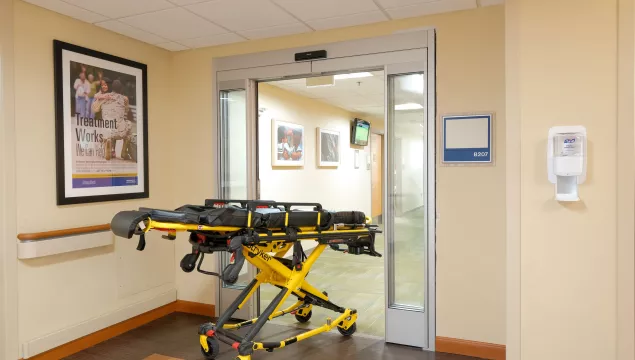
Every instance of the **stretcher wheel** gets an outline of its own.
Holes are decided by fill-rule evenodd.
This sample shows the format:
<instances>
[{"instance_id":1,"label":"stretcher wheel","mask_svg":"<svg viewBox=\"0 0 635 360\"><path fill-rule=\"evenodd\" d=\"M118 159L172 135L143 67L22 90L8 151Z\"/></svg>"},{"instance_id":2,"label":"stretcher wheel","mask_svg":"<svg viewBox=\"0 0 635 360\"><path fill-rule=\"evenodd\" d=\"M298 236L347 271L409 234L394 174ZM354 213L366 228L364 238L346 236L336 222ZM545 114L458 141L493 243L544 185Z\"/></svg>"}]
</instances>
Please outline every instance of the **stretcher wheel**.
<instances>
[{"instance_id":1,"label":"stretcher wheel","mask_svg":"<svg viewBox=\"0 0 635 360\"><path fill-rule=\"evenodd\" d=\"M209 351L205 351L205 350L201 345L201 352L205 358L205 359L209 360L213 360L217 357L219 353L220 347L219 343L217 339L212 337L207 337L207 342L209 349Z\"/></svg>"},{"instance_id":2,"label":"stretcher wheel","mask_svg":"<svg viewBox=\"0 0 635 360\"><path fill-rule=\"evenodd\" d=\"M356 331L356 323L353 323L349 328L348 330L345 330L339 327L337 327L337 330L344 336L349 336L353 335Z\"/></svg>"},{"instance_id":3,"label":"stretcher wheel","mask_svg":"<svg viewBox=\"0 0 635 360\"><path fill-rule=\"evenodd\" d=\"M309 321L312 315L312 311L309 311L309 312L306 316L302 316L298 314L295 315L296 320L301 323L305 323Z\"/></svg>"}]
</instances>

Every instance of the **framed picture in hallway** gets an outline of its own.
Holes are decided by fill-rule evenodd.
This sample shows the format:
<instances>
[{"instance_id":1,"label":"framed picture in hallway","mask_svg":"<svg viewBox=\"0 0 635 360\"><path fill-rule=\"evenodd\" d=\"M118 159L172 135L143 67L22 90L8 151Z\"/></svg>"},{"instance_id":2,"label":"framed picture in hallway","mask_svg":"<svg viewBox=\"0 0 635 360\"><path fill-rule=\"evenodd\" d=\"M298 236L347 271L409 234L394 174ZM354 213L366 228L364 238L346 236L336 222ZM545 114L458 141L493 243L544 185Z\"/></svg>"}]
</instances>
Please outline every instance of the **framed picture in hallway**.
<instances>
[{"instance_id":1,"label":"framed picture in hallway","mask_svg":"<svg viewBox=\"0 0 635 360\"><path fill-rule=\"evenodd\" d=\"M341 140L339 131L317 128L317 147L318 165L321 167L337 167L340 163Z\"/></svg>"},{"instance_id":2,"label":"framed picture in hallway","mask_svg":"<svg viewBox=\"0 0 635 360\"><path fill-rule=\"evenodd\" d=\"M305 157L304 148L304 126L272 119L272 141L273 147L272 151L273 157L272 162L272 166L303 166Z\"/></svg>"},{"instance_id":3,"label":"framed picture in hallway","mask_svg":"<svg viewBox=\"0 0 635 360\"><path fill-rule=\"evenodd\" d=\"M147 65L55 40L54 45L54 67L56 122L56 140L57 204L62 205L131 199L149 197L147 92Z\"/></svg>"}]
</instances>

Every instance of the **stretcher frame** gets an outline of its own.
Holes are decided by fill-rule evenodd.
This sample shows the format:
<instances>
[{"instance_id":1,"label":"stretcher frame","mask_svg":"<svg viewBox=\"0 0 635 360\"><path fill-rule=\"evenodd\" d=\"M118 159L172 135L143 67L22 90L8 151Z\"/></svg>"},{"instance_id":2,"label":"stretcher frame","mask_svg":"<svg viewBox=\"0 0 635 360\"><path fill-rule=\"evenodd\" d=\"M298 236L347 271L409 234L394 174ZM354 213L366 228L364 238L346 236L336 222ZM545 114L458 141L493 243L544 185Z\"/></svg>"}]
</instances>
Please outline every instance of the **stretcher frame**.
<instances>
[{"instance_id":1,"label":"stretcher frame","mask_svg":"<svg viewBox=\"0 0 635 360\"><path fill-rule=\"evenodd\" d=\"M279 203L268 201L222 200L206 200L206 205L225 206L234 202L248 210L247 227L213 226L157 221L148 218L139 224L138 233L141 237L138 249L142 251L145 246L145 233L152 230L168 232L167 239L175 240L176 232L187 231L195 235L190 237L199 272L222 277L218 274L201 270L204 254L216 251L230 251L228 239L227 247L211 246L204 240L207 234L213 234L217 238L243 236L240 252L243 258L259 270L255 277L214 323L210 322L200 326L198 331L201 350L206 359L214 359L219 353L219 341L226 343L239 352L235 360L250 360L254 351L263 350L271 352L336 328L343 336L351 336L356 330L357 310L338 306L330 301L327 293L319 290L307 281L306 277L316 261L329 246L337 250L340 244L351 246L361 239L368 240L368 254L372 256L382 256L374 250L375 233L380 233L367 216L364 224L333 224L326 230L320 228L322 205L311 203ZM335 319L327 318L325 324L292 337L274 342L263 342L253 341L267 321L292 313L299 322L305 323L311 318L313 306L323 307L339 314ZM259 317L238 323L230 323L234 314L246 304L262 284L269 284L278 287L280 291ZM251 228L252 214L258 207L282 207L286 210L285 228L264 230ZM290 207L313 206L319 216L315 227L288 228ZM318 241L317 245L308 257L302 256L296 257L299 253L304 254L300 245L301 241ZM289 296L296 296L296 304L284 309L279 309ZM291 248L295 251L291 267L283 257ZM252 327L244 337L238 336L233 330ZM198 261L198 251L202 255Z\"/></svg>"}]
</instances>

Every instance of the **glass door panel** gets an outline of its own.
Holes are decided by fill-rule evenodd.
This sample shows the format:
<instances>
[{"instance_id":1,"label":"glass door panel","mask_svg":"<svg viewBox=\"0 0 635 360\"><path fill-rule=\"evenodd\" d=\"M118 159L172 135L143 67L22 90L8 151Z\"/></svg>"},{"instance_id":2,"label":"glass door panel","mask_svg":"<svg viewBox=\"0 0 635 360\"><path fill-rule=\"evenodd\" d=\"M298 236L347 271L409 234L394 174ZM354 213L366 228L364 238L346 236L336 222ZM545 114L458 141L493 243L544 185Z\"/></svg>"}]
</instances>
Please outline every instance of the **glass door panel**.
<instances>
[{"instance_id":1,"label":"glass door panel","mask_svg":"<svg viewBox=\"0 0 635 360\"><path fill-rule=\"evenodd\" d=\"M389 135L396 145L393 157L393 189L390 197L396 200L391 203L395 223L392 229L392 249L391 256L393 281L389 293L389 306L423 312L425 308L424 295L425 290L426 248L427 243L426 228L426 210L424 206L426 198L426 161L425 136L424 79L423 74L406 74L389 76L393 106L390 106L392 127Z\"/></svg>"},{"instance_id":2,"label":"glass door panel","mask_svg":"<svg viewBox=\"0 0 635 360\"><path fill-rule=\"evenodd\" d=\"M236 199L241 200L250 198L249 189L250 185L249 172L248 120L248 108L250 104L249 100L248 82L245 82L245 86L241 88L224 89L221 82L219 93L219 129L220 161L219 192L222 199ZM249 283L256 273L246 261L240 272L238 280L235 284L229 284L220 279L219 311L224 311L238 295ZM249 319L255 316L255 302L250 301L244 308L235 313L235 317L241 319ZM227 253L219 253L220 267L221 272L231 261L231 255ZM235 81L227 86L235 85Z\"/></svg>"},{"instance_id":3,"label":"glass door panel","mask_svg":"<svg viewBox=\"0 0 635 360\"><path fill-rule=\"evenodd\" d=\"M238 89L236 90L224 90L220 91L221 131L222 160L221 195L223 199L247 199L247 134L246 93L246 89Z\"/></svg>"},{"instance_id":4,"label":"glass door panel","mask_svg":"<svg viewBox=\"0 0 635 360\"><path fill-rule=\"evenodd\" d=\"M410 66L403 74L399 68L391 70L387 66L387 131L386 135L387 167L387 194L386 211L388 215L386 223L387 257L387 284L386 341L405 345L428 348L428 318L426 313L428 280L428 191L428 113L425 70L424 62Z\"/></svg>"}]
</instances>

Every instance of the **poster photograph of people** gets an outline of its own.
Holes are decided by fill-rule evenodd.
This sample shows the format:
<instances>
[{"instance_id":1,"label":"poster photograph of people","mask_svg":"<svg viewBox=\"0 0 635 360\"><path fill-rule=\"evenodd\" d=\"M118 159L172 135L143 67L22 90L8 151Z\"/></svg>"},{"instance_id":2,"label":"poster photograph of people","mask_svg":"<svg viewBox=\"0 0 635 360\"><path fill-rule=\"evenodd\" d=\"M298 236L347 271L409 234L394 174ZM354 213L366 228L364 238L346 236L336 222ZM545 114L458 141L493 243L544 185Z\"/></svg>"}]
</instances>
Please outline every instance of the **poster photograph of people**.
<instances>
[{"instance_id":1,"label":"poster photograph of people","mask_svg":"<svg viewBox=\"0 0 635 360\"><path fill-rule=\"evenodd\" d=\"M147 154L146 81L146 69L144 65L56 41L56 91L57 97L58 203L77 203L147 197Z\"/></svg>"},{"instance_id":2,"label":"poster photograph of people","mask_svg":"<svg viewBox=\"0 0 635 360\"><path fill-rule=\"evenodd\" d=\"M272 121L273 126L272 133L274 137L273 142L275 147L273 161L272 165L277 166L300 166L304 165L304 127L301 125L275 120Z\"/></svg>"}]
</instances>

